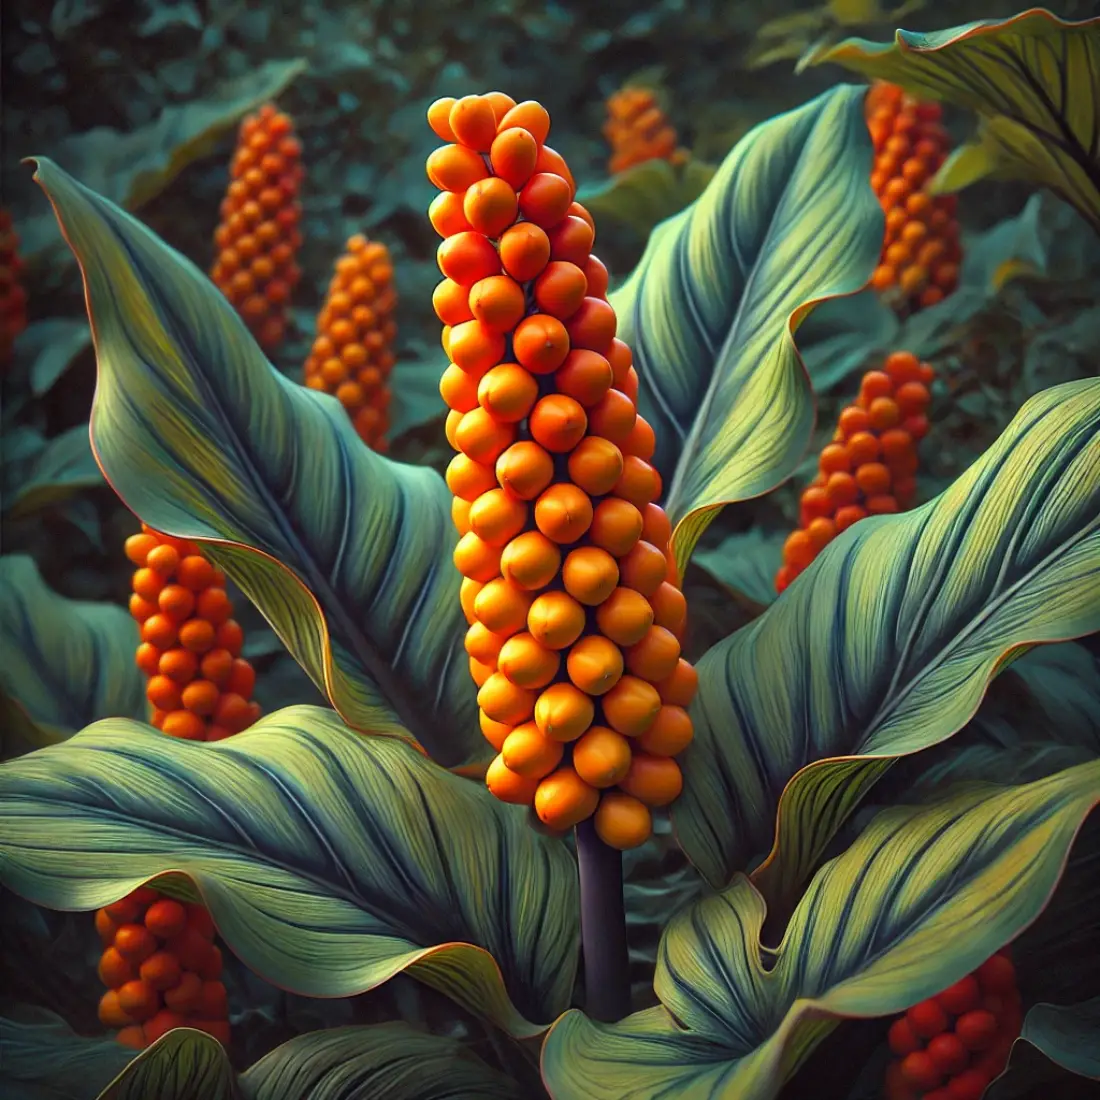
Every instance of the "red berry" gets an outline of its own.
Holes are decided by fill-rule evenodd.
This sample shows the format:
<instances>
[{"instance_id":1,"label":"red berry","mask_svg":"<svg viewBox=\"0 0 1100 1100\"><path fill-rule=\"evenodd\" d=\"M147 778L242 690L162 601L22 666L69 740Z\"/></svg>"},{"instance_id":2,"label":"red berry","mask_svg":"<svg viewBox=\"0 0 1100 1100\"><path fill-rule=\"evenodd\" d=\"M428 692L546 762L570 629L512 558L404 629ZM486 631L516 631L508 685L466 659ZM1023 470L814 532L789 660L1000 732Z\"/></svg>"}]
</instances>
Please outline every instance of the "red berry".
<instances>
[{"instance_id":1,"label":"red berry","mask_svg":"<svg viewBox=\"0 0 1100 1100\"><path fill-rule=\"evenodd\" d=\"M907 1017L901 1017L892 1024L888 1033L888 1041L891 1051L895 1054L902 1057L920 1049L922 1045L920 1038L916 1035Z\"/></svg>"},{"instance_id":2,"label":"red berry","mask_svg":"<svg viewBox=\"0 0 1100 1100\"><path fill-rule=\"evenodd\" d=\"M955 1032L966 1048L972 1051L984 1050L992 1043L997 1034L998 1028L996 1019L991 1012L980 1009L965 1014L956 1021Z\"/></svg>"},{"instance_id":3,"label":"red berry","mask_svg":"<svg viewBox=\"0 0 1100 1100\"><path fill-rule=\"evenodd\" d=\"M918 1051L906 1056L901 1063L901 1072L905 1080L921 1089L928 1090L938 1087L942 1079L942 1073L927 1053Z\"/></svg>"},{"instance_id":4,"label":"red berry","mask_svg":"<svg viewBox=\"0 0 1100 1100\"><path fill-rule=\"evenodd\" d=\"M939 1069L946 1075L953 1075L959 1073L968 1066L970 1059L968 1050L954 1033L946 1032L933 1038L928 1044L927 1052Z\"/></svg>"},{"instance_id":5,"label":"red berry","mask_svg":"<svg viewBox=\"0 0 1100 1100\"><path fill-rule=\"evenodd\" d=\"M983 1070L974 1068L966 1071L953 1079L947 1086L947 1091L951 1100L981 1100L982 1095L993 1078Z\"/></svg>"},{"instance_id":6,"label":"red berry","mask_svg":"<svg viewBox=\"0 0 1100 1100\"><path fill-rule=\"evenodd\" d=\"M974 975L970 974L961 979L936 996L935 1000L949 1015L958 1016L978 1008L981 1002L981 991Z\"/></svg>"},{"instance_id":7,"label":"red berry","mask_svg":"<svg viewBox=\"0 0 1100 1100\"><path fill-rule=\"evenodd\" d=\"M975 973L978 981L984 993L1003 996L1016 991L1016 976L1014 966L1010 959L1002 955L994 955L979 967Z\"/></svg>"},{"instance_id":8,"label":"red berry","mask_svg":"<svg viewBox=\"0 0 1100 1100\"><path fill-rule=\"evenodd\" d=\"M947 1016L941 1007L933 1000L929 999L912 1006L907 1012L906 1016L915 1033L922 1038L928 1039L947 1030L949 1023Z\"/></svg>"}]
</instances>

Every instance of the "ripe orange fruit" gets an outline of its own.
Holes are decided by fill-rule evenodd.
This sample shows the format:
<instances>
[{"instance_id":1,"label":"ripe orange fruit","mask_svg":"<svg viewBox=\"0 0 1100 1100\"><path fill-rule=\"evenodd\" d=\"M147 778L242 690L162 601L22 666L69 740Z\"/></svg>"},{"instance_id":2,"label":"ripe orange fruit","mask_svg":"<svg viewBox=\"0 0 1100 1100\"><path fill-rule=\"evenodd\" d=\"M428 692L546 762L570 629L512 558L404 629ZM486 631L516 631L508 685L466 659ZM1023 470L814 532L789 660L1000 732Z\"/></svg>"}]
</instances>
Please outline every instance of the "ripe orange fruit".
<instances>
[{"instance_id":1,"label":"ripe orange fruit","mask_svg":"<svg viewBox=\"0 0 1100 1100\"><path fill-rule=\"evenodd\" d=\"M650 812L643 802L621 791L606 791L602 795L594 817L596 833L604 843L617 850L626 850L638 847L648 839L652 832L652 820Z\"/></svg>"},{"instance_id":2,"label":"ripe orange fruit","mask_svg":"<svg viewBox=\"0 0 1100 1100\"><path fill-rule=\"evenodd\" d=\"M591 786L602 789L618 783L628 772L632 758L630 743L620 734L604 726L593 726L572 745L572 765L582 779Z\"/></svg>"},{"instance_id":3,"label":"ripe orange fruit","mask_svg":"<svg viewBox=\"0 0 1100 1100\"><path fill-rule=\"evenodd\" d=\"M673 758L652 756L641 752L635 752L632 757L631 764L626 776L617 784L621 789L651 807L663 807L675 800L681 792L683 781L679 766Z\"/></svg>"},{"instance_id":4,"label":"ripe orange fruit","mask_svg":"<svg viewBox=\"0 0 1100 1100\"><path fill-rule=\"evenodd\" d=\"M565 765L538 782L534 802L536 812L541 821L551 829L566 830L591 816L599 802L599 792L584 781L571 767Z\"/></svg>"}]
</instances>

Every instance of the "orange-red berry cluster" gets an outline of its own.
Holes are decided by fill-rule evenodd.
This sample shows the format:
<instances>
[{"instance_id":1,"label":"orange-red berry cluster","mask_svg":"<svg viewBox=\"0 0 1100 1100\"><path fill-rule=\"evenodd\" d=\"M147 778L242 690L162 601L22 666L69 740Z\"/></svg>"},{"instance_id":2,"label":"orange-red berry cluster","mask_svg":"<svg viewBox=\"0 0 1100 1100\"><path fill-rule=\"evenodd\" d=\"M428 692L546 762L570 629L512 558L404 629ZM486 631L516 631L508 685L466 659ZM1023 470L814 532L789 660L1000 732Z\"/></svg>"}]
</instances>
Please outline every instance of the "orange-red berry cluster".
<instances>
[{"instance_id":1,"label":"orange-red berry cluster","mask_svg":"<svg viewBox=\"0 0 1100 1100\"><path fill-rule=\"evenodd\" d=\"M284 338L291 295L301 276L295 260L301 244L299 191L303 175L300 144L294 135L291 119L269 103L241 123L237 148L231 166L232 180L220 208L221 220L214 235L217 255L210 277L236 309L264 350L274 349Z\"/></svg>"},{"instance_id":2,"label":"orange-red berry cluster","mask_svg":"<svg viewBox=\"0 0 1100 1100\"><path fill-rule=\"evenodd\" d=\"M442 241L437 254L443 278L433 297L450 361L439 388L450 410L446 434L457 452L446 473L460 539L453 558L464 579L460 596L469 625L466 641L485 736L499 753L487 771L488 788L503 801L532 805L544 825L563 831L590 817L604 842L621 849L641 844L651 831L650 807L666 805L679 795L683 779L674 757L692 740L688 710L697 676L679 650L686 608L669 553L671 525L658 505L662 480L650 462L655 446L653 430L637 411L638 378L628 346L616 337L616 316L606 299L608 271L593 253L594 222L576 201L574 180L563 158L546 144L551 121L544 107L495 93L436 101L427 112L432 129L447 145L430 154L427 174L440 191L428 214Z\"/></svg>"},{"instance_id":3,"label":"orange-red berry cluster","mask_svg":"<svg viewBox=\"0 0 1100 1100\"><path fill-rule=\"evenodd\" d=\"M677 165L687 159L686 150L678 147L677 133L658 104L656 96L652 90L633 86L626 86L610 96L607 102L607 119L602 131L613 152L609 162L609 170L613 175L648 160L666 160Z\"/></svg>"},{"instance_id":4,"label":"orange-red berry cluster","mask_svg":"<svg viewBox=\"0 0 1100 1100\"><path fill-rule=\"evenodd\" d=\"M14 341L26 326L26 294L20 280L23 265L18 253L19 238L13 227L11 216L7 210L0 209L0 366L6 365L11 357Z\"/></svg>"},{"instance_id":5,"label":"orange-red berry cluster","mask_svg":"<svg viewBox=\"0 0 1100 1100\"><path fill-rule=\"evenodd\" d=\"M800 498L800 527L789 536L783 547L783 563L776 575L775 585L780 594L839 533L870 514L894 513L911 507L915 499L918 446L928 430L926 411L930 400L929 387L935 375L930 365L908 352L896 352L887 358L882 369L865 373L857 402L842 410L833 440L821 452L818 474Z\"/></svg>"},{"instance_id":6,"label":"orange-red berry cluster","mask_svg":"<svg viewBox=\"0 0 1100 1100\"><path fill-rule=\"evenodd\" d=\"M141 641L136 654L136 664L149 677L146 694L153 708L152 724L167 734L190 740L216 741L247 728L259 718L260 706L250 700L256 677L250 662L240 657L243 638L241 627L232 617L233 607L225 589L225 578L190 541L160 535L143 525L142 533L131 536L125 543L126 556L138 567L133 575L130 611L141 627Z\"/></svg>"},{"instance_id":7,"label":"orange-red berry cluster","mask_svg":"<svg viewBox=\"0 0 1100 1100\"><path fill-rule=\"evenodd\" d=\"M141 1050L173 1028L186 1026L206 1032L228 1046L230 1034L226 988L221 980L223 962L221 952L214 942L215 929L208 912L201 905L178 902L144 886L114 904L96 912L95 923L104 949L97 970L107 989L97 1008L100 1020L107 1027L120 1029L117 1038L121 1043Z\"/></svg>"},{"instance_id":8,"label":"orange-red berry cluster","mask_svg":"<svg viewBox=\"0 0 1100 1100\"><path fill-rule=\"evenodd\" d=\"M364 443L378 451L385 451L390 395L388 380L394 361L392 346L397 333L393 315L397 299L392 283L393 271L388 250L384 245L356 234L347 241L346 252L339 260L317 323L317 334L305 366L305 383L311 388L336 395L346 409Z\"/></svg>"},{"instance_id":9,"label":"orange-red berry cluster","mask_svg":"<svg viewBox=\"0 0 1100 1100\"><path fill-rule=\"evenodd\" d=\"M943 163L949 148L949 138L941 123L942 109L938 103L918 102L895 85L877 82L868 93L866 108L875 154L871 184L886 214L886 231L881 260L871 283L886 298L909 310L935 305L956 288L961 255L955 195L931 196L926 186Z\"/></svg>"},{"instance_id":10,"label":"orange-red berry cluster","mask_svg":"<svg viewBox=\"0 0 1100 1100\"><path fill-rule=\"evenodd\" d=\"M896 1058L889 1066L886 1079L886 1100L979 1100L989 1085L1005 1068L1013 1041L1019 1036L1023 1018L1014 965L1004 949L991 957L977 970L934 997L913 1006L890 1027L888 1042Z\"/></svg>"}]
</instances>

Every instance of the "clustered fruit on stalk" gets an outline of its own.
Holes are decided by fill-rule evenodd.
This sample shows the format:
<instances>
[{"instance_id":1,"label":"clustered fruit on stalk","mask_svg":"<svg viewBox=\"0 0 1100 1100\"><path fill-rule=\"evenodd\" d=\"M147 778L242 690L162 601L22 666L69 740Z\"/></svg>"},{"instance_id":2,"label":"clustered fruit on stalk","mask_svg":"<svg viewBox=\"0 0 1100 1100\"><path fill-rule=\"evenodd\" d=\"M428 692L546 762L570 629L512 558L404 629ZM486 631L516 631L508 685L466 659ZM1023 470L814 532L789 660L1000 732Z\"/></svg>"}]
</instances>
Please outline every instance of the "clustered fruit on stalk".
<instances>
[{"instance_id":1,"label":"clustered fruit on stalk","mask_svg":"<svg viewBox=\"0 0 1100 1100\"><path fill-rule=\"evenodd\" d=\"M936 996L914 1005L890 1027L888 1042L894 1056L886 1075L886 1100L980 1100L988 1085L1005 1070L1013 1042L1020 1034L1023 1017L1015 970L1007 949L1000 950L973 972Z\"/></svg>"},{"instance_id":2,"label":"clustered fruit on stalk","mask_svg":"<svg viewBox=\"0 0 1100 1100\"><path fill-rule=\"evenodd\" d=\"M232 179L221 207L221 220L215 232L217 255L210 277L241 316L261 347L269 351L281 342L286 330L290 298L301 276L295 260L302 241L300 227L301 211L298 196L303 174L300 143L294 135L291 119L270 103L242 121L237 148L231 164Z\"/></svg>"},{"instance_id":3,"label":"clustered fruit on stalk","mask_svg":"<svg viewBox=\"0 0 1100 1100\"><path fill-rule=\"evenodd\" d=\"M442 239L437 258L444 278L432 296L450 361L439 388L450 410L446 436L458 452L446 471L460 540L454 553L469 630L465 636L484 735L499 753L488 769L487 785L503 801L532 805L545 826L563 831L594 815L594 827L604 843L622 849L640 845L652 831L650 808L668 805L681 792L682 776L674 758L693 738L688 710L698 679L679 649L687 609L670 553L671 525L657 501L662 481L650 462L655 446L653 430L636 410L638 380L629 347L615 336L616 317L606 298L608 271L593 253L594 221L575 199L575 183L563 158L546 144L551 121L544 107L497 93L436 101L428 111L430 126L446 144L427 159L428 176L442 192L431 204L429 218Z\"/></svg>"},{"instance_id":4,"label":"clustered fruit on stalk","mask_svg":"<svg viewBox=\"0 0 1100 1100\"><path fill-rule=\"evenodd\" d=\"M868 515L896 513L914 505L919 443L928 432L927 410L934 373L932 367L908 352L897 352L887 357L882 370L872 370L863 375L858 400L842 410L832 442L821 451L818 474L800 497L800 526L784 542L783 562L774 580L780 594L838 534Z\"/></svg>"},{"instance_id":5,"label":"clustered fruit on stalk","mask_svg":"<svg viewBox=\"0 0 1100 1100\"><path fill-rule=\"evenodd\" d=\"M18 252L19 238L13 227L10 212L0 208L0 368L5 367L10 360L15 339L23 332L27 322L27 297L20 278L23 266Z\"/></svg>"},{"instance_id":6,"label":"clustered fruit on stalk","mask_svg":"<svg viewBox=\"0 0 1100 1100\"><path fill-rule=\"evenodd\" d=\"M893 84L878 82L873 85L866 99L867 117L875 154L871 183L886 215L885 238L880 263L873 276L872 285L887 300L906 313L937 304L956 288L961 254L955 195L932 196L927 187L949 152L949 138L941 123L942 111L940 104L918 101Z\"/></svg>"},{"instance_id":7,"label":"clustered fruit on stalk","mask_svg":"<svg viewBox=\"0 0 1100 1100\"><path fill-rule=\"evenodd\" d=\"M608 169L614 175L648 160L665 160L679 165L688 159L687 151L679 147L677 133L658 103L656 95L651 89L633 86L626 86L610 96L607 102L607 120L602 131L612 151Z\"/></svg>"},{"instance_id":8,"label":"clustered fruit on stalk","mask_svg":"<svg viewBox=\"0 0 1100 1100\"><path fill-rule=\"evenodd\" d=\"M140 1050L173 1028L186 1026L204 1031L228 1046L230 1035L227 995L222 979L222 953L213 941L215 929L208 912L201 905L179 902L147 887L142 887L96 913L95 924L103 946L98 972L107 989L100 1002L97 1015L105 1026L119 1029L117 1040Z\"/></svg>"},{"instance_id":9,"label":"clustered fruit on stalk","mask_svg":"<svg viewBox=\"0 0 1100 1100\"><path fill-rule=\"evenodd\" d=\"M390 396L388 380L395 360L391 348L397 332L393 315L397 299L392 283L393 271L388 250L384 245L357 234L348 240L345 253L338 261L317 321L316 337L305 366L305 384L311 388L333 394L341 401L362 440L375 451L385 452Z\"/></svg>"}]
</instances>

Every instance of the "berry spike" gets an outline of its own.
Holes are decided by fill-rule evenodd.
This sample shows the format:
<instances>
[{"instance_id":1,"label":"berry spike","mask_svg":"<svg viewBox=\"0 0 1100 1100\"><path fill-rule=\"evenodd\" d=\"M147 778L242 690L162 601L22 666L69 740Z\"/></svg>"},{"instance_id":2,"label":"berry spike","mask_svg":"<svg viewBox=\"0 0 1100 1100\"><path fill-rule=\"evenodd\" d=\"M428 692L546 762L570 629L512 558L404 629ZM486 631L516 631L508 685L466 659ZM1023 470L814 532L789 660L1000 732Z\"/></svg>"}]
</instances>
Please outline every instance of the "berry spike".
<instances>
[{"instance_id":1,"label":"berry spike","mask_svg":"<svg viewBox=\"0 0 1100 1100\"><path fill-rule=\"evenodd\" d=\"M938 103L918 101L893 84L876 82L867 95L866 113L875 153L871 184L886 214L886 231L880 263L872 278L872 286L900 312L910 312L939 303L956 288L961 254L955 195L932 196L927 185L943 163L949 150L949 139L941 123L942 109Z\"/></svg>"},{"instance_id":2,"label":"berry spike","mask_svg":"<svg viewBox=\"0 0 1100 1100\"><path fill-rule=\"evenodd\" d=\"M886 359L882 370L869 371L863 376L858 401L842 410L833 440L821 452L818 474L800 497L800 527L789 536L783 547L783 562L775 578L777 592L782 593L795 577L809 566L820 551L840 533L868 515L900 512L912 507L915 499L919 444L928 431L927 410L934 373L930 365L908 352L895 352Z\"/></svg>"},{"instance_id":3,"label":"berry spike","mask_svg":"<svg viewBox=\"0 0 1100 1100\"><path fill-rule=\"evenodd\" d=\"M676 799L683 783L675 758L694 733L688 712L697 676L679 649L686 609L669 553L670 526L660 506L661 479L651 463L655 439L636 407L638 380L629 347L616 337L616 315L606 299L607 269L592 252L596 228L589 212L575 200L574 180L563 158L546 144L551 123L544 107L494 94L436 101L428 111L429 124L446 144L428 157L427 174L440 191L428 214L441 238L437 259L444 278L433 296L450 362L439 389L450 410L446 434L457 453L446 472L459 539L454 555L469 627L466 640L484 734L498 752L487 773L488 787L500 800L531 805L546 827L563 831L591 818L597 835L611 848L628 849L643 843L652 830L651 811Z\"/></svg>"},{"instance_id":4,"label":"berry spike","mask_svg":"<svg viewBox=\"0 0 1100 1100\"><path fill-rule=\"evenodd\" d=\"M0 369L5 368L10 361L15 340L27 325L26 294L21 282L23 265L18 252L19 238L13 226L10 212L0 208Z\"/></svg>"},{"instance_id":5,"label":"berry spike","mask_svg":"<svg viewBox=\"0 0 1100 1100\"><path fill-rule=\"evenodd\" d=\"M673 164L682 164L688 157L687 150L678 147L677 134L658 103L655 93L650 89L633 86L625 86L610 96L607 102L607 120L602 131L612 151L608 169L614 175L648 160L666 160Z\"/></svg>"},{"instance_id":6,"label":"berry spike","mask_svg":"<svg viewBox=\"0 0 1100 1100\"><path fill-rule=\"evenodd\" d=\"M269 353L282 342L286 329L291 297L301 275L295 261L301 245L299 192L304 173L301 161L301 148L289 117L270 103L243 120L231 166L232 179L220 209L221 219L214 236L217 254L210 276L240 315L262 348Z\"/></svg>"},{"instance_id":7,"label":"berry spike","mask_svg":"<svg viewBox=\"0 0 1100 1100\"><path fill-rule=\"evenodd\" d=\"M392 283L393 273L389 252L384 245L356 234L348 240L345 254L337 261L323 306L317 318L316 336L305 366L305 385L338 396L363 441L375 451L385 452L390 396L388 381L394 361L392 346L397 333L393 314L397 299Z\"/></svg>"}]
</instances>

